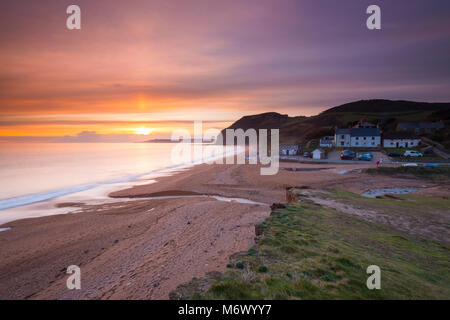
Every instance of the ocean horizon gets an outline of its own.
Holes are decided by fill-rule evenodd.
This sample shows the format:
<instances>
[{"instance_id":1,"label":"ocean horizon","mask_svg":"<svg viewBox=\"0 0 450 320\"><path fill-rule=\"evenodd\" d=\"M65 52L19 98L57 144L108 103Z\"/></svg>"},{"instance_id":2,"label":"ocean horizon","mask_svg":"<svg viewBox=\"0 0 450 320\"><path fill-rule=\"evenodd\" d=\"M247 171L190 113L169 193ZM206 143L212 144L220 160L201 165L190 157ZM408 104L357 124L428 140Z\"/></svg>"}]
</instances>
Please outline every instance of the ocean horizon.
<instances>
[{"instance_id":1,"label":"ocean horizon","mask_svg":"<svg viewBox=\"0 0 450 320\"><path fill-rule=\"evenodd\" d=\"M90 190L106 186L108 190L114 189L115 185L123 187L128 182L139 183L139 179L148 180L148 175L153 178L167 174L171 171L191 166L202 162L202 158L193 156L190 162L178 163L173 163L170 158L174 143L160 143L156 144L146 143L9 143L3 143L0 153L0 182L5 188L0 189L0 211L24 206Z\"/></svg>"}]
</instances>

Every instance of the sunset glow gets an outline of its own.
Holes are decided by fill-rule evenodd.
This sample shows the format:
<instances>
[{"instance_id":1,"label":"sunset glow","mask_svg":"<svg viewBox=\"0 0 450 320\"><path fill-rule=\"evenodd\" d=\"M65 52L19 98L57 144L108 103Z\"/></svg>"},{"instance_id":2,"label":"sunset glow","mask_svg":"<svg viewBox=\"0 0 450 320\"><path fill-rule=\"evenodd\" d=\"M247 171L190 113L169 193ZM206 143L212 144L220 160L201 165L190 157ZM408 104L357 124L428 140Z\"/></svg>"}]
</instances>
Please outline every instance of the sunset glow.
<instances>
[{"instance_id":1,"label":"sunset glow","mask_svg":"<svg viewBox=\"0 0 450 320\"><path fill-rule=\"evenodd\" d=\"M360 1L330 2L324 5L312 0L299 1L249 0L236 2L199 0L195 1L134 0L129 2L98 0L94 1L78 0L83 18L81 30L67 30L65 23L67 3L51 1L8 1L1 2L0 37L2 66L0 84L0 137L37 137L74 136L85 131L108 135L151 135L157 138L169 138L172 130L179 128L189 129L194 120L208 121L207 127L222 129L245 115L274 111L291 115L314 115L330 107L351 101L371 98L404 99L439 102L448 100L449 77L444 71L448 65L448 20L445 13L449 6L449 1L440 1L441 10L435 11L436 5L422 1L414 1L414 9L405 20L402 3L383 1L383 32L371 33L364 27L366 4Z\"/></svg>"},{"instance_id":2,"label":"sunset glow","mask_svg":"<svg viewBox=\"0 0 450 320\"><path fill-rule=\"evenodd\" d=\"M134 129L130 129L136 133L134 134L142 135L146 135L150 134L153 130L153 129L142 127Z\"/></svg>"},{"instance_id":3,"label":"sunset glow","mask_svg":"<svg viewBox=\"0 0 450 320\"><path fill-rule=\"evenodd\" d=\"M356 301L442 300L450 300L450 71L450 0L339 0L0 0L0 300L80 300L145 301L146 314L181 319L281 318L285 314L304 314L305 307L316 314L328 309L334 318L338 300L346 300L341 311L361 316L347 305ZM379 304L380 318L388 313ZM398 304L402 313L412 308ZM10 313L23 310L13 306Z\"/></svg>"}]
</instances>

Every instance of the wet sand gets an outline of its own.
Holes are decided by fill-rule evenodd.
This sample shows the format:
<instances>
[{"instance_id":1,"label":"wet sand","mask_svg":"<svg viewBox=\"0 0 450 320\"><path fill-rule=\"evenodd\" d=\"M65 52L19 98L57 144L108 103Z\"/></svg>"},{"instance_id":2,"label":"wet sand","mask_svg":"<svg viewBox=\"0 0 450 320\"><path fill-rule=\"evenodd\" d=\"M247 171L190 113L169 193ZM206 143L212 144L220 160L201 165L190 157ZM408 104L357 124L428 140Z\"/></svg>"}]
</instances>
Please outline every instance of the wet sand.
<instances>
[{"instance_id":1,"label":"wet sand","mask_svg":"<svg viewBox=\"0 0 450 320\"><path fill-rule=\"evenodd\" d=\"M12 229L0 233L0 299L167 299L170 291L183 283L212 271L224 271L230 255L237 252L246 251L254 244L255 226L270 215L269 205L275 202L285 202L286 187L331 188L341 188L360 193L369 188L383 188L395 185L406 187L428 186L437 188L433 184L417 180L386 177L371 178L370 183L358 173L339 174L340 171L368 167L372 165L338 165L282 163L284 168L323 168L319 170L280 170L276 176L261 176L259 165L200 165L172 176L159 178L156 183L113 192L110 196L118 198L118 202L99 205L67 203L59 206L80 206L74 213L13 221L0 227ZM68 290L66 286L66 268L71 265L78 265L81 269L82 290ZM221 201L206 197L195 197L195 195L213 195L247 199L264 205ZM167 199L147 199L154 196L171 196Z\"/></svg>"}]
</instances>

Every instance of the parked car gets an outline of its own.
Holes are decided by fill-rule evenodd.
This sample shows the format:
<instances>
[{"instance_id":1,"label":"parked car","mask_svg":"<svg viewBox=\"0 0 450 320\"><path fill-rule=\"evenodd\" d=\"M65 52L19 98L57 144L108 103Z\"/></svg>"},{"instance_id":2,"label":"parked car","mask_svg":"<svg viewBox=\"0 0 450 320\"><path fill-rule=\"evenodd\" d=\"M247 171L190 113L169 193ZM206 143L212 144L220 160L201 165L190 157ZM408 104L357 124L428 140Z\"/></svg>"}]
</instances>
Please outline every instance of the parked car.
<instances>
[{"instance_id":1,"label":"parked car","mask_svg":"<svg viewBox=\"0 0 450 320\"><path fill-rule=\"evenodd\" d=\"M402 155L401 153L395 152L392 152L388 153L388 156L391 157L401 157Z\"/></svg>"},{"instance_id":2,"label":"parked car","mask_svg":"<svg viewBox=\"0 0 450 320\"><path fill-rule=\"evenodd\" d=\"M423 154L417 151L413 150L406 150L404 154L404 156L409 157L422 157L423 155Z\"/></svg>"},{"instance_id":3,"label":"parked car","mask_svg":"<svg viewBox=\"0 0 450 320\"><path fill-rule=\"evenodd\" d=\"M355 152L349 150L345 150L340 153L340 159L343 160L353 160L355 157L356 156Z\"/></svg>"},{"instance_id":4,"label":"parked car","mask_svg":"<svg viewBox=\"0 0 450 320\"><path fill-rule=\"evenodd\" d=\"M427 163L426 162L425 167L438 167L438 164L436 163Z\"/></svg>"},{"instance_id":5,"label":"parked car","mask_svg":"<svg viewBox=\"0 0 450 320\"><path fill-rule=\"evenodd\" d=\"M405 163L407 164L402 164L403 167L418 167L418 164L416 163Z\"/></svg>"},{"instance_id":6,"label":"parked car","mask_svg":"<svg viewBox=\"0 0 450 320\"><path fill-rule=\"evenodd\" d=\"M303 155L303 157L309 157L307 158L311 157L311 156L310 152L304 152Z\"/></svg>"},{"instance_id":7,"label":"parked car","mask_svg":"<svg viewBox=\"0 0 450 320\"><path fill-rule=\"evenodd\" d=\"M370 161L374 158L373 157L372 153L368 152L363 153L359 154L357 158L359 160Z\"/></svg>"}]
</instances>

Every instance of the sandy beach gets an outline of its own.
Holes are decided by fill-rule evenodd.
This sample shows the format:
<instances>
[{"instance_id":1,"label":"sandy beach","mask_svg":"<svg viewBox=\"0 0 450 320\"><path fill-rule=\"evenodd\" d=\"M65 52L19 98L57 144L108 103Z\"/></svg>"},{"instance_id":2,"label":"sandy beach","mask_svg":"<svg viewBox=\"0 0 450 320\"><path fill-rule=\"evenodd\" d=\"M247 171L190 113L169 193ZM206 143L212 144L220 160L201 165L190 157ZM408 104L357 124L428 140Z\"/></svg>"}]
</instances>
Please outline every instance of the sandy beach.
<instances>
[{"instance_id":1,"label":"sandy beach","mask_svg":"<svg viewBox=\"0 0 450 320\"><path fill-rule=\"evenodd\" d=\"M366 175L356 172L341 174L345 171L374 166L365 164L346 165L284 163L276 176L261 176L259 165L199 165L171 176L159 178L156 183L113 192L109 195L121 201L101 205L63 204L59 206L75 206L76 213L13 221L0 227L12 229L0 233L0 299L168 299L171 291L181 284L212 271L225 271L230 255L247 250L254 244L255 226L270 215L270 204L278 202L285 202L286 188L293 187L317 189L338 188L360 193L369 188L385 188L393 185L408 187L426 187L436 193L449 192L441 186L423 180L388 177L372 177L368 185ZM82 290L68 290L66 286L66 268L71 265L81 266ZM251 200L251 204L233 201L224 201L197 195L210 195ZM154 199L147 197L164 197Z\"/></svg>"}]
</instances>

